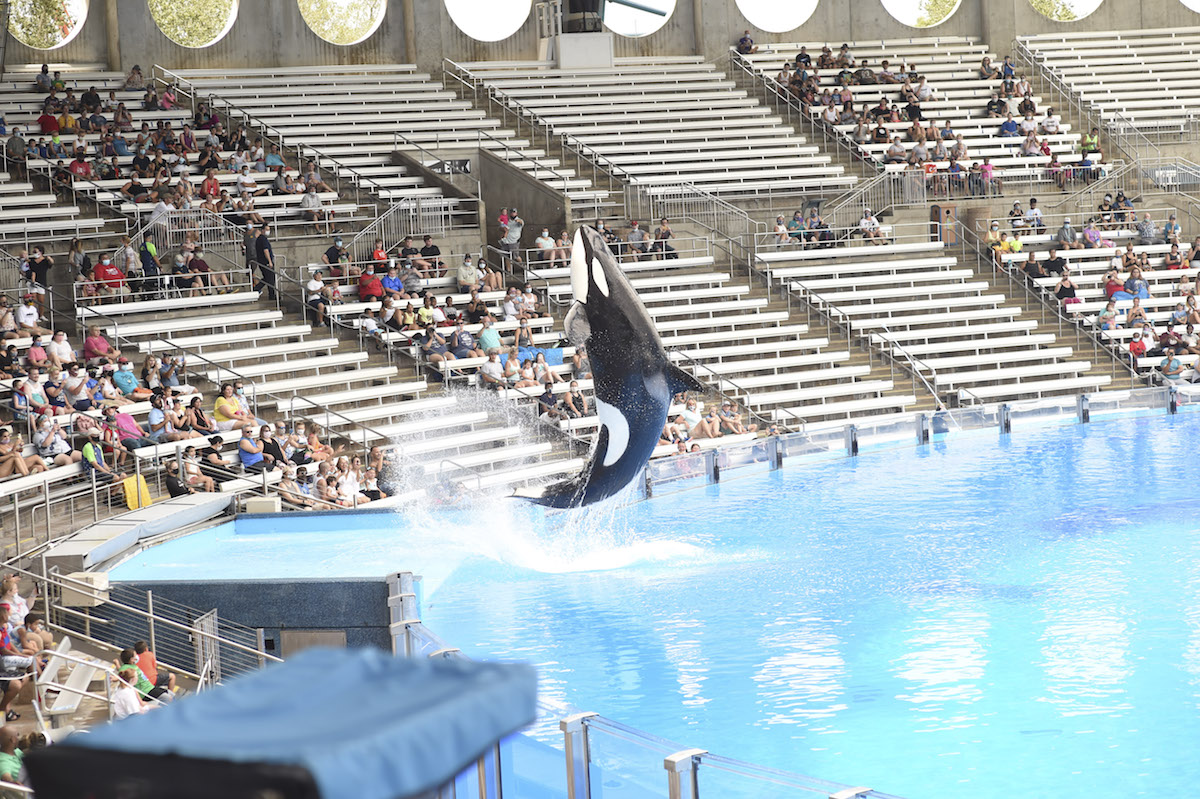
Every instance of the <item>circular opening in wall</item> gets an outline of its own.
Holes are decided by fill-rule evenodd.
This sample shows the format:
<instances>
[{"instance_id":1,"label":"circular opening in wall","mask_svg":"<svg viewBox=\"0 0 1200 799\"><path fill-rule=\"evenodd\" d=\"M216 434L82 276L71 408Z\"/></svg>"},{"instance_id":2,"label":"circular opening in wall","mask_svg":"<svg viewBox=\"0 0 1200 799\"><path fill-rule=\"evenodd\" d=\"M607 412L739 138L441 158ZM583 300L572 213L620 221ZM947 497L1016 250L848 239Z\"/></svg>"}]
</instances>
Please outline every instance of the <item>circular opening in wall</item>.
<instances>
[{"instance_id":1,"label":"circular opening in wall","mask_svg":"<svg viewBox=\"0 0 1200 799\"><path fill-rule=\"evenodd\" d=\"M71 41L83 27L89 8L88 0L9 0L9 31L17 41L31 48L47 50L61 47Z\"/></svg>"},{"instance_id":2,"label":"circular opening in wall","mask_svg":"<svg viewBox=\"0 0 1200 799\"><path fill-rule=\"evenodd\" d=\"M905 25L916 28L928 28L935 27L953 16L963 0L881 0L882 4L893 18Z\"/></svg>"},{"instance_id":3,"label":"circular opening in wall","mask_svg":"<svg viewBox=\"0 0 1200 799\"><path fill-rule=\"evenodd\" d=\"M1200 0L1181 0L1184 6L1193 11L1200 12Z\"/></svg>"},{"instance_id":4,"label":"circular opening in wall","mask_svg":"<svg viewBox=\"0 0 1200 799\"><path fill-rule=\"evenodd\" d=\"M751 25L765 32L780 33L791 31L799 27L809 19L815 10L819 0L797 0L781 3L776 0L736 0L737 8Z\"/></svg>"},{"instance_id":5,"label":"circular opening in wall","mask_svg":"<svg viewBox=\"0 0 1200 799\"><path fill-rule=\"evenodd\" d=\"M175 43L188 48L202 48L212 45L224 37L232 27L237 18L238 0L146 0L152 17L162 33Z\"/></svg>"},{"instance_id":6,"label":"circular opening in wall","mask_svg":"<svg viewBox=\"0 0 1200 799\"><path fill-rule=\"evenodd\" d=\"M1081 20L1092 13L1099 7L1103 0L1029 0L1031 6L1044 16L1055 21L1068 22Z\"/></svg>"},{"instance_id":7,"label":"circular opening in wall","mask_svg":"<svg viewBox=\"0 0 1200 799\"><path fill-rule=\"evenodd\" d=\"M532 6L532 0L445 0L445 6L452 20L463 33L475 40L488 42L504 40L520 30L529 16Z\"/></svg>"},{"instance_id":8,"label":"circular opening in wall","mask_svg":"<svg viewBox=\"0 0 1200 799\"><path fill-rule=\"evenodd\" d=\"M343 46L358 44L374 34L381 24L386 12L387 0L298 0L298 7L305 22L316 35L330 43Z\"/></svg>"}]
</instances>

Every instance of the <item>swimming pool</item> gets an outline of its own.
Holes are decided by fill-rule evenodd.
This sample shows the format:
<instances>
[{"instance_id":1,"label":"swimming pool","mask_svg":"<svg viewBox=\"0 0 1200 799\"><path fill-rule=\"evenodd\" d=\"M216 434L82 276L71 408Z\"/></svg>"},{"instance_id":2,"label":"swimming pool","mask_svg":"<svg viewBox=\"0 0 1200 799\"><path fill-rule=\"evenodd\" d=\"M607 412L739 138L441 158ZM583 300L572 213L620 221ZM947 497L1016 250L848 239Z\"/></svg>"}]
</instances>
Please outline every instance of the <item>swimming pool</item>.
<instances>
[{"instance_id":1,"label":"swimming pool","mask_svg":"<svg viewBox=\"0 0 1200 799\"><path fill-rule=\"evenodd\" d=\"M1200 730L1200 498L1191 498L1200 468L1189 449L1200 433L1200 417L1184 414L981 435L744 477L614 510L601 522L562 515L547 519L514 502L481 513L422 513L373 530L329 529L329 517L313 518L311 531L254 535L201 533L149 551L114 571L114 580L245 574L249 576L377 575L404 567L425 575L423 618L431 628L471 656L526 659L540 666L543 694L695 747L780 768L918 799L1036 795L1108 797L1188 793L1200 775L1194 749Z\"/></svg>"}]
</instances>

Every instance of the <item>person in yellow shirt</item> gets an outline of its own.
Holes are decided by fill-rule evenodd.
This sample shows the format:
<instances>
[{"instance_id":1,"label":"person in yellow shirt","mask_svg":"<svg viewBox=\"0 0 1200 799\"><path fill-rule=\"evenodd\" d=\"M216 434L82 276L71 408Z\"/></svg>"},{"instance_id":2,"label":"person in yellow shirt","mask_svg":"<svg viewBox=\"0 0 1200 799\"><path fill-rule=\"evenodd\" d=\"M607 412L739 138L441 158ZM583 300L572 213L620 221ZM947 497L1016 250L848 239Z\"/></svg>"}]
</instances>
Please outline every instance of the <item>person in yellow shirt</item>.
<instances>
[{"instance_id":1,"label":"person in yellow shirt","mask_svg":"<svg viewBox=\"0 0 1200 799\"><path fill-rule=\"evenodd\" d=\"M68 134L75 133L78 126L78 122L75 117L71 115L70 111L64 108L63 112L59 116L57 120L59 127L59 132L63 134Z\"/></svg>"},{"instance_id":2,"label":"person in yellow shirt","mask_svg":"<svg viewBox=\"0 0 1200 799\"><path fill-rule=\"evenodd\" d=\"M246 421L254 423L254 416L242 410L232 384L226 383L222 385L221 392L214 403L213 416L218 430L225 431L232 429L239 424Z\"/></svg>"}]
</instances>

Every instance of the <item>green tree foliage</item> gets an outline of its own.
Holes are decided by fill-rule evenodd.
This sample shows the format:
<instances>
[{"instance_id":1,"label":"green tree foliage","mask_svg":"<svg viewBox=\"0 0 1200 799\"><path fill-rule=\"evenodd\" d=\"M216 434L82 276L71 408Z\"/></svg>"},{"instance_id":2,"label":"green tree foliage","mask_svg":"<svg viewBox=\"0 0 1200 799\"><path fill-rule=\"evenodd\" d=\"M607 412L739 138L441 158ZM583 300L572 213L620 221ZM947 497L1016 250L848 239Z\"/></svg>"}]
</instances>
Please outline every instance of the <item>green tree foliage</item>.
<instances>
[{"instance_id":1,"label":"green tree foliage","mask_svg":"<svg viewBox=\"0 0 1200 799\"><path fill-rule=\"evenodd\" d=\"M1072 21L1078 18L1074 6L1074 0L1029 0L1032 6L1046 17L1058 21Z\"/></svg>"},{"instance_id":2,"label":"green tree foliage","mask_svg":"<svg viewBox=\"0 0 1200 799\"><path fill-rule=\"evenodd\" d=\"M151 15L163 34L175 42L187 47L199 48L211 44L220 37L236 10L236 0L147 0Z\"/></svg>"},{"instance_id":3,"label":"green tree foliage","mask_svg":"<svg viewBox=\"0 0 1200 799\"><path fill-rule=\"evenodd\" d=\"M921 0L917 19L916 27L923 28L934 26L946 19L957 7L960 0Z\"/></svg>"},{"instance_id":4,"label":"green tree foliage","mask_svg":"<svg viewBox=\"0 0 1200 799\"><path fill-rule=\"evenodd\" d=\"M86 13L86 0L10 0L9 30L17 40L30 47L41 49L49 49L61 44L82 21Z\"/></svg>"},{"instance_id":5,"label":"green tree foliage","mask_svg":"<svg viewBox=\"0 0 1200 799\"><path fill-rule=\"evenodd\" d=\"M303 18L312 30L323 39L332 43L342 45L352 44L362 40L372 32L385 11L386 0L297 0Z\"/></svg>"}]
</instances>

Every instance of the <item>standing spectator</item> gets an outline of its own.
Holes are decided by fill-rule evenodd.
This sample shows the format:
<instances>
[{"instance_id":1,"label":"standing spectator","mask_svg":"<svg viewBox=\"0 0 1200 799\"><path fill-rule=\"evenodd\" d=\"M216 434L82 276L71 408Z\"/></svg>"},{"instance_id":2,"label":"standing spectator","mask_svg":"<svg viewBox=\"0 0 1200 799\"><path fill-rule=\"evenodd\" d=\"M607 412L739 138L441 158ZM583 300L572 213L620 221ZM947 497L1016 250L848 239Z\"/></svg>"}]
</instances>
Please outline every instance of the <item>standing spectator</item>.
<instances>
[{"instance_id":1,"label":"standing spectator","mask_svg":"<svg viewBox=\"0 0 1200 799\"><path fill-rule=\"evenodd\" d=\"M277 295L275 264L273 248L270 239L271 228L270 224L264 224L255 242L256 260L260 275L260 279L254 289L260 292L265 285L272 300L276 299Z\"/></svg>"},{"instance_id":2,"label":"standing spectator","mask_svg":"<svg viewBox=\"0 0 1200 799\"><path fill-rule=\"evenodd\" d=\"M519 217L517 209L512 208L501 242L501 249L509 253L510 257L520 263L520 242L525 222Z\"/></svg>"}]
</instances>

